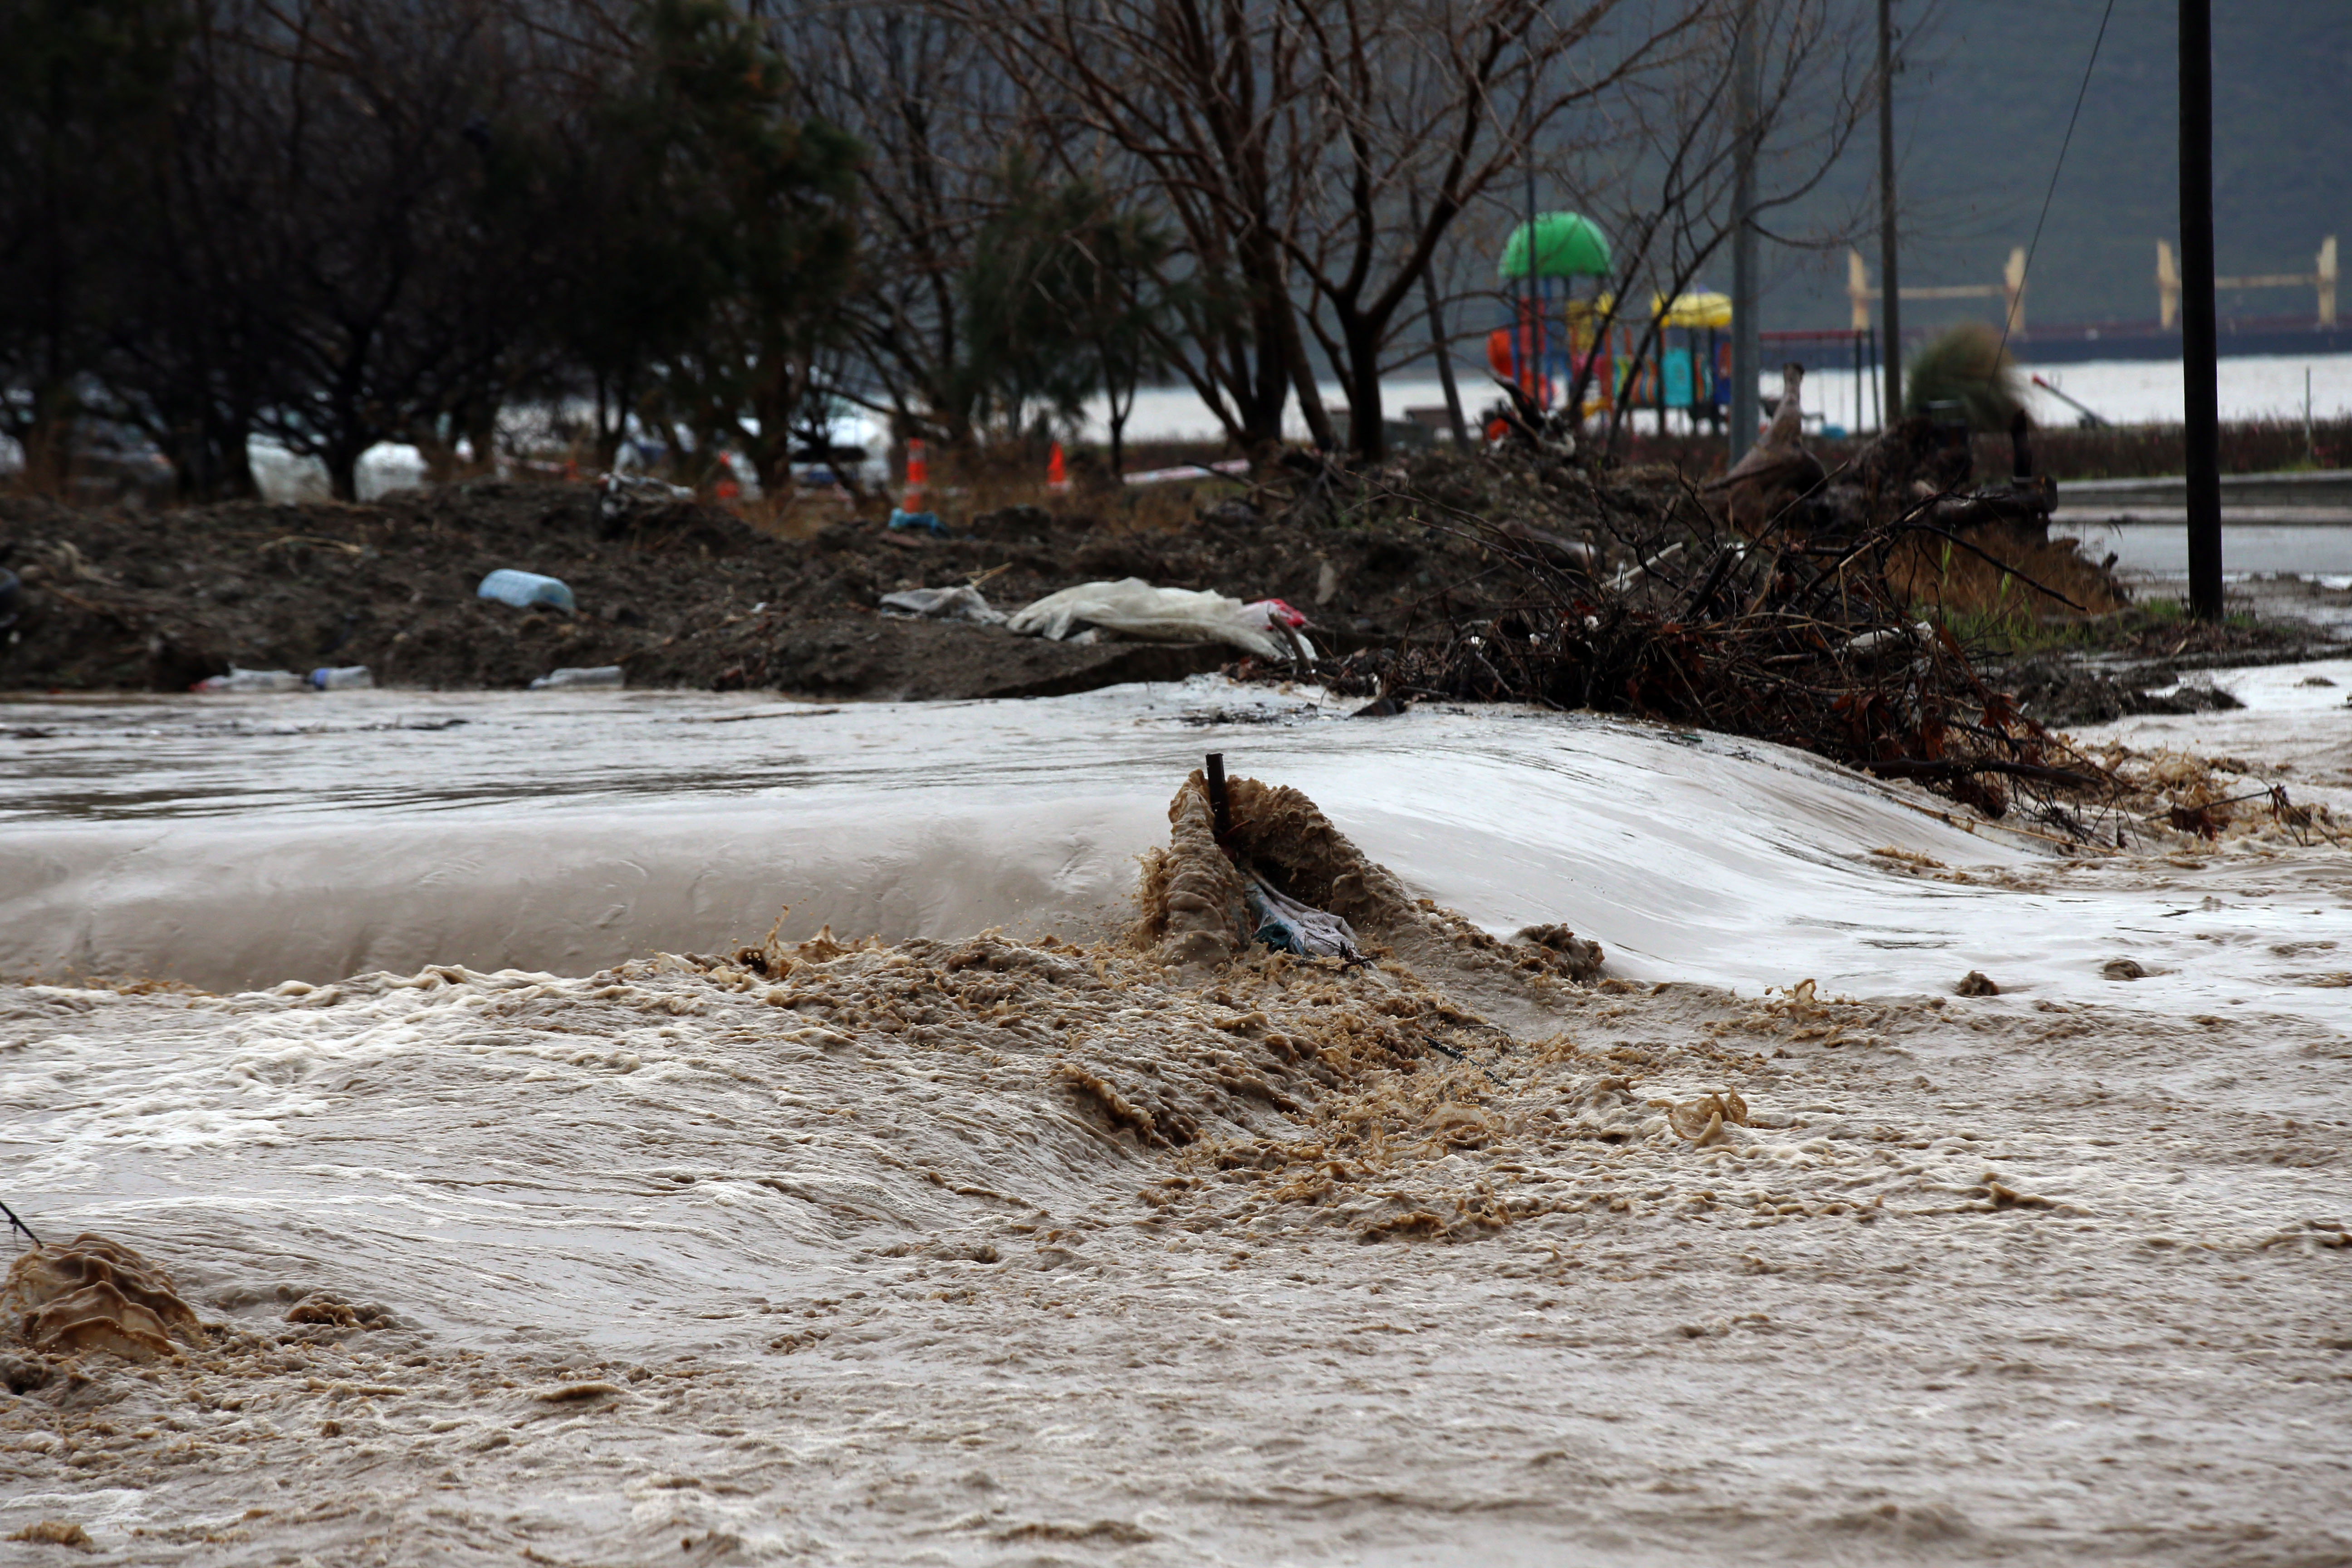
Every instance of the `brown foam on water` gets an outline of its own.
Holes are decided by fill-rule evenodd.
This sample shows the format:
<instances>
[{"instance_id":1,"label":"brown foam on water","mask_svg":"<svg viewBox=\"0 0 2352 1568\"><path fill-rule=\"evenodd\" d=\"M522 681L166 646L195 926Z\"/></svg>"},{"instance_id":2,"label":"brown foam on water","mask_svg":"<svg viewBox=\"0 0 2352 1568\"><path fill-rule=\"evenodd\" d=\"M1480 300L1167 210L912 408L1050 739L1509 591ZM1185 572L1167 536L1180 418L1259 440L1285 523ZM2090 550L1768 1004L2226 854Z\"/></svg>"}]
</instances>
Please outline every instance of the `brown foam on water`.
<instances>
[{"instance_id":1,"label":"brown foam on water","mask_svg":"<svg viewBox=\"0 0 2352 1568\"><path fill-rule=\"evenodd\" d=\"M178 1296L170 1275L134 1250L86 1232L65 1245L36 1247L17 1258L0 1290L0 1313L35 1350L52 1353L105 1350L136 1360L178 1356L179 1342L200 1348L205 1340L194 1311Z\"/></svg>"}]
</instances>

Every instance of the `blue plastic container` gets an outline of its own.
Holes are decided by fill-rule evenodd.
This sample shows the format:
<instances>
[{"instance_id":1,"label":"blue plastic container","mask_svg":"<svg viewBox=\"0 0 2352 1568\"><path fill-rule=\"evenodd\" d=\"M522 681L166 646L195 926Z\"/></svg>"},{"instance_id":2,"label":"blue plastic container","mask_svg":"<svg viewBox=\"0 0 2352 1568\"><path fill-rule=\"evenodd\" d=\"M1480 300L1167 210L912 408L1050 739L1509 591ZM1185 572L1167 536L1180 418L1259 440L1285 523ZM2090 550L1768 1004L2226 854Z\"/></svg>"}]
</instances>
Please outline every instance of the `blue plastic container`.
<instances>
[{"instance_id":1,"label":"blue plastic container","mask_svg":"<svg viewBox=\"0 0 2352 1568\"><path fill-rule=\"evenodd\" d=\"M570 612L577 610L572 591L561 579L512 569L499 569L488 574L479 585L477 596L519 607L546 605Z\"/></svg>"}]
</instances>

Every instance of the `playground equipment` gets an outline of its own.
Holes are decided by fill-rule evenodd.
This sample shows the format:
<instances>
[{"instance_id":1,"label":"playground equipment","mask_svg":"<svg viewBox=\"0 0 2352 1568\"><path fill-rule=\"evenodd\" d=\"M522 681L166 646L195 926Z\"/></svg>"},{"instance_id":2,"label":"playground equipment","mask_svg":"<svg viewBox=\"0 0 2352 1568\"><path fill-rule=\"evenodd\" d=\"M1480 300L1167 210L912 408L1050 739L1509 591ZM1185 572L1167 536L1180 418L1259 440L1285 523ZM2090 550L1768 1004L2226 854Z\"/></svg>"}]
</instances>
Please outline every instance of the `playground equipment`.
<instances>
[{"instance_id":1,"label":"playground equipment","mask_svg":"<svg viewBox=\"0 0 2352 1568\"><path fill-rule=\"evenodd\" d=\"M1596 290L1612 270L1609 241L1597 224L1578 214L1555 211L1517 226L1507 239L1497 269L1509 312L1506 322L1489 334L1488 359L1497 378L1513 386L1534 406L1549 411L1563 397L1578 367L1570 356L1591 351L1577 342L1572 322L1578 313L1577 283L1591 279Z\"/></svg>"},{"instance_id":2,"label":"playground equipment","mask_svg":"<svg viewBox=\"0 0 2352 1568\"><path fill-rule=\"evenodd\" d=\"M1695 422L1702 417L1719 430L1730 403L1732 343L1727 334L1733 321L1732 300L1722 292L1700 291L1682 294L1670 300L1654 293L1653 309L1661 329L1654 374L1644 366L1644 374L1654 381L1654 395L1646 404L1657 409L1663 432L1668 409L1685 409ZM1628 364L1638 344L1632 342L1632 329L1621 327ZM1637 396L1631 405L1644 405Z\"/></svg>"},{"instance_id":3,"label":"playground equipment","mask_svg":"<svg viewBox=\"0 0 2352 1568\"><path fill-rule=\"evenodd\" d=\"M1607 238L1597 224L1577 213L1539 215L1533 225L1515 227L1506 243L1498 267L1507 320L1488 334L1488 365L1498 381L1515 388L1528 405L1547 413L1561 407L1581 374L1585 389L1580 416L1588 417L1614 409L1656 411L1662 430L1674 412L1720 429L1730 404L1731 300L1720 292L1652 293L1649 316L1620 316L1617 298L1605 289L1612 261Z\"/></svg>"}]
</instances>

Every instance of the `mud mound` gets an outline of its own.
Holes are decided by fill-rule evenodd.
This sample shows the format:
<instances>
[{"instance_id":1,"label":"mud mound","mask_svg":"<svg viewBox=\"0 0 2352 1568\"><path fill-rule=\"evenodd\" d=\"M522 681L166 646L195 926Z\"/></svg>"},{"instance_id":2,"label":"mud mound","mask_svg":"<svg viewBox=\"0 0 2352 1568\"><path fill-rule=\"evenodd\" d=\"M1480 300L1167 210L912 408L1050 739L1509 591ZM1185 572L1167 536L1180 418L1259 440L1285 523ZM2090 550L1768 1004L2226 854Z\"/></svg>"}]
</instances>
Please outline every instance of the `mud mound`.
<instances>
[{"instance_id":1,"label":"mud mound","mask_svg":"<svg viewBox=\"0 0 2352 1568\"><path fill-rule=\"evenodd\" d=\"M1231 855L1216 842L1205 775L1196 769L1170 805L1171 845L1147 858L1140 891L1139 937L1158 943L1164 961L1178 964L1228 963L1249 945L1252 925L1244 898L1241 863L1290 898L1341 917L1378 948L1416 968L1590 982L1600 975L1605 957L1600 945L1556 924L1530 927L1511 942L1501 942L1454 912L1413 896L1394 875L1364 855L1300 791L1242 777L1228 782Z\"/></svg>"},{"instance_id":2,"label":"mud mound","mask_svg":"<svg viewBox=\"0 0 2352 1568\"><path fill-rule=\"evenodd\" d=\"M961 942L842 943L828 931L803 943L743 945L729 958L671 960L809 1021L793 1037L828 1055L909 1047L978 1055L1079 1109L1098 1131L1144 1149L1267 1137L1338 1090L1352 1092L1370 1076L1452 1066L1473 1049L1507 1047L1511 1033L1486 1011L1515 1020L1549 1001L1542 987L1597 973L1600 948L1558 927L1540 928L1524 943L1505 943L1411 892L1343 836L1303 793L1251 780L1232 781L1233 856L1216 844L1204 778L1196 771L1171 802L1171 845L1146 857L1129 940L1082 949L1048 938L1028 944L992 931ZM1288 895L1346 918L1386 962L1367 969L1254 949L1238 860Z\"/></svg>"},{"instance_id":3,"label":"mud mound","mask_svg":"<svg viewBox=\"0 0 2352 1568\"><path fill-rule=\"evenodd\" d=\"M55 1353L106 1350L138 1361L180 1354L175 1340L198 1348L205 1342L195 1313L178 1295L170 1276L138 1252L87 1232L60 1246L37 1247L18 1257L0 1290L0 1320L12 1323L24 1342L38 1352Z\"/></svg>"}]
</instances>

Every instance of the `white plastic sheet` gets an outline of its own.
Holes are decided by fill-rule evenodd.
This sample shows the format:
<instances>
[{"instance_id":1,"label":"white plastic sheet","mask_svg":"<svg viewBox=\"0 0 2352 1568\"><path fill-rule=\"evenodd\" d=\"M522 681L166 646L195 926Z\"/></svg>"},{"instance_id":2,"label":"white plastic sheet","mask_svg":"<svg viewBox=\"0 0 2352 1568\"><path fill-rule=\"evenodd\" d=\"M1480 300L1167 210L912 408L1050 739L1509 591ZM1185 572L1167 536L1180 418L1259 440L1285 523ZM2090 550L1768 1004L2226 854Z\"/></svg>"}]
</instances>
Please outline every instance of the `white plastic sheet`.
<instances>
[{"instance_id":1,"label":"white plastic sheet","mask_svg":"<svg viewBox=\"0 0 2352 1568\"><path fill-rule=\"evenodd\" d=\"M1293 657L1287 639L1274 628L1276 617L1287 607L1274 600L1245 603L1212 591L1166 588L1132 577L1117 581L1083 584L1041 598L1015 614L1008 625L1012 631L1062 641L1081 622L1139 640L1179 642L1219 641L1271 660Z\"/></svg>"}]
</instances>

